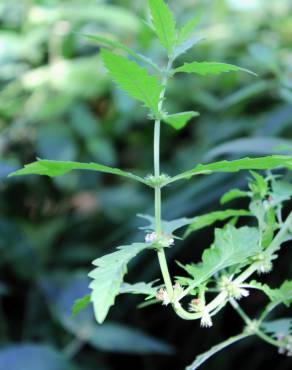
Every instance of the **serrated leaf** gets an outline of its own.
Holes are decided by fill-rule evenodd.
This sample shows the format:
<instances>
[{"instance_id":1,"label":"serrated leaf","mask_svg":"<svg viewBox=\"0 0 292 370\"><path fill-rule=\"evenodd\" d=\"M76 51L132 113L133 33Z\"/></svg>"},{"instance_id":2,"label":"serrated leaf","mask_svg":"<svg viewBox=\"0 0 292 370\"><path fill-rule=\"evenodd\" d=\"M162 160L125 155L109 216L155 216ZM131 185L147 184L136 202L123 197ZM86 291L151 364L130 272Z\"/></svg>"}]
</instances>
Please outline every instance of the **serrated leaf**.
<instances>
[{"instance_id":1,"label":"serrated leaf","mask_svg":"<svg viewBox=\"0 0 292 370\"><path fill-rule=\"evenodd\" d=\"M182 173L171 178L166 184L182 179L188 179L195 175L216 173L221 172L226 173L232 172L236 172L242 170L265 170L279 168L281 167L284 168L292 169L292 156L273 155L271 156L252 158L248 157L232 161L228 161L224 160L207 164L198 164L195 168Z\"/></svg>"},{"instance_id":2,"label":"serrated leaf","mask_svg":"<svg viewBox=\"0 0 292 370\"><path fill-rule=\"evenodd\" d=\"M272 288L265 284L260 283L254 280L253 280L248 284L251 286L261 290L265 293L273 304L280 304L282 303L288 307L291 305L292 301L292 280L285 280L279 288Z\"/></svg>"},{"instance_id":3,"label":"serrated leaf","mask_svg":"<svg viewBox=\"0 0 292 370\"><path fill-rule=\"evenodd\" d=\"M162 45L165 47L169 54L171 54L174 46L175 46L177 39L177 34L175 21L172 13L169 8L163 0L148 0L152 18L153 25L157 35Z\"/></svg>"},{"instance_id":4,"label":"serrated leaf","mask_svg":"<svg viewBox=\"0 0 292 370\"><path fill-rule=\"evenodd\" d=\"M132 97L140 101L151 110L154 115L158 115L158 105L161 92L163 88L156 76L149 75L147 70L133 61L104 49L101 52L101 53L104 64L113 80L118 84L118 86Z\"/></svg>"},{"instance_id":5,"label":"serrated leaf","mask_svg":"<svg viewBox=\"0 0 292 370\"><path fill-rule=\"evenodd\" d=\"M248 227L235 228L233 225L227 225L224 229L215 229L215 239L213 244L203 252L202 258L202 262L197 264L190 264L183 267L194 279L194 283L193 287L197 286L211 277L217 272L228 267L245 262L247 258L253 256L261 250L259 243L259 233L256 228Z\"/></svg>"},{"instance_id":6,"label":"serrated leaf","mask_svg":"<svg viewBox=\"0 0 292 370\"><path fill-rule=\"evenodd\" d=\"M150 59L147 57L137 52L118 41L107 37L103 35L96 34L92 35L88 34L83 34L83 36L94 42L95 42L102 46L115 50L122 50L138 60L139 60L150 65L155 69L159 71L160 71L159 67Z\"/></svg>"},{"instance_id":7,"label":"serrated leaf","mask_svg":"<svg viewBox=\"0 0 292 370\"><path fill-rule=\"evenodd\" d=\"M292 335L292 318L286 318L284 319L280 319L261 323L261 328L267 333L272 335L275 339L279 339L279 337L287 336Z\"/></svg>"},{"instance_id":8,"label":"serrated leaf","mask_svg":"<svg viewBox=\"0 0 292 370\"><path fill-rule=\"evenodd\" d=\"M186 237L187 236L191 233L211 225L218 221L223 221L227 219L232 217L245 216L251 216L250 212L245 210L241 210L227 209L228 210L210 212L210 213L198 216L194 218L192 222L187 229L184 236Z\"/></svg>"},{"instance_id":9,"label":"serrated leaf","mask_svg":"<svg viewBox=\"0 0 292 370\"><path fill-rule=\"evenodd\" d=\"M93 264L98 267L90 272L88 276L93 279L89 286L92 290L91 296L91 300L93 304L95 316L99 324L102 323L105 319L110 308L114 303L116 295L118 295L123 281L123 278L127 271L127 265L132 258L133 258L144 249L149 248L149 245L145 243L132 243L134 244L118 247L117 251L106 255L93 261Z\"/></svg>"},{"instance_id":10,"label":"serrated leaf","mask_svg":"<svg viewBox=\"0 0 292 370\"><path fill-rule=\"evenodd\" d=\"M224 205L225 204L235 199L246 197L248 197L249 196L247 192L243 191L242 191L239 189L231 189L223 195L220 199L220 204Z\"/></svg>"},{"instance_id":11,"label":"serrated leaf","mask_svg":"<svg viewBox=\"0 0 292 370\"><path fill-rule=\"evenodd\" d=\"M188 121L195 117L199 116L199 114L198 112L190 111L188 112L184 112L175 114L167 115L164 116L163 119L167 124L171 126L175 129L178 130L184 128Z\"/></svg>"},{"instance_id":12,"label":"serrated leaf","mask_svg":"<svg viewBox=\"0 0 292 370\"><path fill-rule=\"evenodd\" d=\"M29 175L33 174L36 175L44 175L52 177L64 175L68 173L73 170L86 170L95 171L117 175L129 178L146 184L146 181L142 178L131 173L115 168L110 167L96 163L85 163L65 161L39 160L26 165L21 169L9 174L9 177L16 176Z\"/></svg>"},{"instance_id":13,"label":"serrated leaf","mask_svg":"<svg viewBox=\"0 0 292 370\"><path fill-rule=\"evenodd\" d=\"M72 307L72 315L74 316L76 315L81 311L87 308L87 307L90 303L90 295L88 294L81 298L76 300L75 301Z\"/></svg>"},{"instance_id":14,"label":"serrated leaf","mask_svg":"<svg viewBox=\"0 0 292 370\"><path fill-rule=\"evenodd\" d=\"M193 31L200 21L201 17L201 14L198 14L185 23L185 24L180 30L178 36L178 44L180 44L187 40L189 38Z\"/></svg>"},{"instance_id":15,"label":"serrated leaf","mask_svg":"<svg viewBox=\"0 0 292 370\"><path fill-rule=\"evenodd\" d=\"M235 71L241 71L249 73L253 75L257 75L255 73L247 69L243 68L233 65L224 63L212 62L193 62L191 63L186 63L182 66L178 67L174 69L174 73L178 73L182 72L189 73L194 73L202 76L211 75L217 75L223 73Z\"/></svg>"},{"instance_id":16,"label":"serrated leaf","mask_svg":"<svg viewBox=\"0 0 292 370\"><path fill-rule=\"evenodd\" d=\"M282 285L277 289L271 289L269 292L269 296L272 302L278 304L282 303L288 307L291 305L292 301L292 280L287 280L282 283Z\"/></svg>"},{"instance_id":17,"label":"serrated leaf","mask_svg":"<svg viewBox=\"0 0 292 370\"><path fill-rule=\"evenodd\" d=\"M197 369L206 361L212 356L220 351L233 344L253 334L245 333L241 333L241 334L231 337L221 343L214 346L209 350L197 356L195 360L191 365L187 366L185 370L195 370Z\"/></svg>"}]
</instances>

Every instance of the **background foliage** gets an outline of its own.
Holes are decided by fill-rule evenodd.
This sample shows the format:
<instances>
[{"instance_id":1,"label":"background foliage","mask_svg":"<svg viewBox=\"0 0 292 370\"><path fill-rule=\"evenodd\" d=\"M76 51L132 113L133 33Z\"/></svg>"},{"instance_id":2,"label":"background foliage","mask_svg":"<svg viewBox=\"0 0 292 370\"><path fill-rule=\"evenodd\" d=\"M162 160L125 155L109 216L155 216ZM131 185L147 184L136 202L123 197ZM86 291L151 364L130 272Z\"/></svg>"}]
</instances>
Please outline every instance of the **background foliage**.
<instances>
[{"instance_id":1,"label":"background foliage","mask_svg":"<svg viewBox=\"0 0 292 370\"><path fill-rule=\"evenodd\" d=\"M134 308L140 300L121 296L107 323L102 326L94 324L91 310L72 318L69 313L72 302L87 291L86 275L92 268L89 262L117 246L143 237L137 228L143 222L135 217L137 213L151 213L152 193L138 184L94 173L75 172L59 178L27 177L6 180L7 174L37 157L62 160L94 161L135 171L143 176L152 172L152 124L145 119L145 111L111 84L100 61L98 46L79 34L99 32L112 34L131 47L145 51L158 62L164 58L148 28L139 18L147 18L144 1L52 0L30 0L25 2L2 0L0 6L0 250L1 254L0 307L0 370L18 370L24 367L28 370L89 369L110 370L128 368L146 369L182 368L201 352L229 335L237 333L240 320L229 310L222 312L212 329L201 329L197 323L183 322L168 311L155 306L141 310ZM187 56L192 60L215 60L240 65L259 73L258 79L244 74L233 74L194 80L186 75L176 79L170 86L168 111L198 110L202 115L180 133L164 125L162 135L162 159L164 172L173 174L193 167L195 163L224 158L233 159L242 156L292 152L292 56L291 49L292 27L292 7L289 0L251 0L243 2L235 0L183 0L169 2L183 24L190 17L200 12L202 20L197 35L204 38ZM248 173L237 175L214 175L176 185L164 192L163 217L169 219L187 214L191 216L219 208L219 198L229 187L244 186ZM261 369L267 364L281 370L289 369L292 361L275 353L265 344L250 339L211 360L204 368L245 369ZM176 274L176 258L183 262L196 261L213 237L213 229L206 229L169 251L169 258L173 259L172 272ZM130 269L128 281L153 280L158 274L157 260L147 253L135 260ZM286 247L276 263L274 274L262 278L276 287L286 277L291 278L291 252ZM252 306L246 307L249 312L255 314L265 298L255 292Z\"/></svg>"}]
</instances>

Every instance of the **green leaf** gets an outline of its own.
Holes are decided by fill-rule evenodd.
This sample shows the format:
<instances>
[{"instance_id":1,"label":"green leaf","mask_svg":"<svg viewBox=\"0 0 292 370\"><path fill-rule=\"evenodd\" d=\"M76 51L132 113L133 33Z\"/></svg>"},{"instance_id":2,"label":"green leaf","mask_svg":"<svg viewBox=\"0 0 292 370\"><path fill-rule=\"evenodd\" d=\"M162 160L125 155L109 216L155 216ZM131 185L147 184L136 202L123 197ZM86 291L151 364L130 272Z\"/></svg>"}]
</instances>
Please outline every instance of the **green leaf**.
<instances>
[{"instance_id":1,"label":"green leaf","mask_svg":"<svg viewBox=\"0 0 292 370\"><path fill-rule=\"evenodd\" d=\"M223 195L220 199L220 204L225 204L235 199L241 198L244 197L248 197L249 195L248 193L239 189L231 189Z\"/></svg>"},{"instance_id":2,"label":"green leaf","mask_svg":"<svg viewBox=\"0 0 292 370\"><path fill-rule=\"evenodd\" d=\"M183 267L194 279L194 283L193 287L197 286L211 277L217 272L228 267L245 262L247 258L253 256L261 250L259 243L259 233L256 228L248 227L235 228L233 225L227 225L224 229L215 229L215 239L213 244L203 252L202 258L202 262L198 264L190 264Z\"/></svg>"},{"instance_id":3,"label":"green leaf","mask_svg":"<svg viewBox=\"0 0 292 370\"><path fill-rule=\"evenodd\" d=\"M81 298L76 300L75 301L72 307L72 315L74 316L76 315L81 311L87 308L87 307L90 303L90 295L88 294Z\"/></svg>"},{"instance_id":4,"label":"green leaf","mask_svg":"<svg viewBox=\"0 0 292 370\"><path fill-rule=\"evenodd\" d=\"M261 327L266 333L270 334L276 339L280 338L279 337L292 335L292 318L286 318L284 319L279 319L271 321L269 321L261 323Z\"/></svg>"},{"instance_id":5,"label":"green leaf","mask_svg":"<svg viewBox=\"0 0 292 370\"><path fill-rule=\"evenodd\" d=\"M174 70L174 73L184 72L187 73L193 73L198 74L202 76L211 75L216 75L227 72L236 71L241 71L249 73L253 75L257 75L254 73L244 68L239 67L234 65L224 63L210 62L193 62L191 63L186 63L182 66L179 67Z\"/></svg>"},{"instance_id":6,"label":"green leaf","mask_svg":"<svg viewBox=\"0 0 292 370\"><path fill-rule=\"evenodd\" d=\"M220 351L233 344L253 334L250 334L245 332L235 336L229 338L221 343L214 346L209 350L203 353L196 357L195 361L190 365L186 367L186 370L195 370L197 369L206 361L212 356Z\"/></svg>"},{"instance_id":7,"label":"green leaf","mask_svg":"<svg viewBox=\"0 0 292 370\"><path fill-rule=\"evenodd\" d=\"M182 54L186 52L198 43L203 40L203 38L196 36L194 36L187 40L175 47L173 55L175 59Z\"/></svg>"},{"instance_id":8,"label":"green leaf","mask_svg":"<svg viewBox=\"0 0 292 370\"><path fill-rule=\"evenodd\" d=\"M269 188L267 180L262 176L256 172L252 171L250 171L253 177L254 177L254 181L250 182L249 185L250 189L254 195L258 195L263 199L267 195Z\"/></svg>"},{"instance_id":9,"label":"green leaf","mask_svg":"<svg viewBox=\"0 0 292 370\"><path fill-rule=\"evenodd\" d=\"M154 281L149 283L141 282L133 284L123 283L120 288L120 294L128 293L132 294L152 296L150 297L155 296L156 292L159 287L153 287L153 285L157 280Z\"/></svg>"},{"instance_id":10,"label":"green leaf","mask_svg":"<svg viewBox=\"0 0 292 370\"><path fill-rule=\"evenodd\" d=\"M195 175L216 173L221 172L236 172L242 170L265 170L278 168L282 167L292 169L292 156L276 155L271 156L252 158L248 157L232 161L225 161L227 160L205 164L198 164L195 168L182 173L171 178L166 184L182 179L188 179Z\"/></svg>"},{"instance_id":11,"label":"green leaf","mask_svg":"<svg viewBox=\"0 0 292 370\"><path fill-rule=\"evenodd\" d=\"M161 92L163 88L156 76L149 75L147 70L136 63L126 58L111 52L107 50L103 49L101 53L104 64L112 78L122 90L126 91L130 96L140 101L151 110L154 115L158 115L158 105Z\"/></svg>"},{"instance_id":12,"label":"green leaf","mask_svg":"<svg viewBox=\"0 0 292 370\"><path fill-rule=\"evenodd\" d=\"M278 304L282 303L288 307L291 305L292 301L292 280L287 280L277 289L272 289L270 290L268 295L272 302Z\"/></svg>"},{"instance_id":13,"label":"green leaf","mask_svg":"<svg viewBox=\"0 0 292 370\"><path fill-rule=\"evenodd\" d=\"M195 217L192 222L187 229L184 236L186 237L187 236L191 233L211 225L218 221L222 221L232 217L245 216L251 216L251 212L245 210L241 210L227 209L228 210L210 212L210 213Z\"/></svg>"},{"instance_id":14,"label":"green leaf","mask_svg":"<svg viewBox=\"0 0 292 370\"><path fill-rule=\"evenodd\" d=\"M131 259L143 250L150 247L145 243L133 243L132 245L120 246L117 251L106 255L93 261L93 264L98 267L89 273L89 277L93 279L89 286L92 290L91 297L93 304L95 316L98 322L101 323L105 320L110 307L114 304L115 298L119 293L123 282L123 278L127 271L127 265Z\"/></svg>"},{"instance_id":15,"label":"green leaf","mask_svg":"<svg viewBox=\"0 0 292 370\"><path fill-rule=\"evenodd\" d=\"M292 301L292 280L288 280L284 281L280 287L275 289L270 287L266 284L263 284L258 282L254 280L253 280L248 284L251 285L251 286L261 290L267 295L270 300L272 304L280 304L282 303L288 307L291 305Z\"/></svg>"},{"instance_id":16,"label":"green leaf","mask_svg":"<svg viewBox=\"0 0 292 370\"><path fill-rule=\"evenodd\" d=\"M201 14L198 14L185 23L185 24L180 30L178 36L178 44L180 44L184 42L189 38L192 33L194 29L198 24L199 23L201 18Z\"/></svg>"},{"instance_id":17,"label":"green leaf","mask_svg":"<svg viewBox=\"0 0 292 370\"><path fill-rule=\"evenodd\" d=\"M272 181L272 191L271 195L273 202L274 203L278 204L290 199L292 196L292 184L289 183L284 181Z\"/></svg>"},{"instance_id":18,"label":"green leaf","mask_svg":"<svg viewBox=\"0 0 292 370\"><path fill-rule=\"evenodd\" d=\"M14 176L30 175L32 174L37 175L56 176L60 176L68 173L73 170L88 170L95 171L117 175L129 178L146 184L146 181L142 178L131 173L115 168L110 167L95 163L85 163L65 161L39 160L26 165L21 169L9 174L9 177Z\"/></svg>"},{"instance_id":19,"label":"green leaf","mask_svg":"<svg viewBox=\"0 0 292 370\"><path fill-rule=\"evenodd\" d=\"M103 35L96 34L92 35L88 34L83 34L84 37L88 38L88 39L97 43L102 46L106 47L113 50L122 50L138 60L139 60L150 65L155 69L160 72L159 68L152 60L145 56L137 52L118 41L107 37Z\"/></svg>"},{"instance_id":20,"label":"green leaf","mask_svg":"<svg viewBox=\"0 0 292 370\"><path fill-rule=\"evenodd\" d=\"M174 114L164 116L163 119L164 121L175 129L178 130L184 128L188 121L195 117L199 116L199 114L198 112L190 111L189 112L185 112Z\"/></svg>"},{"instance_id":21,"label":"green leaf","mask_svg":"<svg viewBox=\"0 0 292 370\"><path fill-rule=\"evenodd\" d=\"M175 21L172 13L169 8L163 0L148 0L152 18L152 21L157 35L162 45L165 47L169 54L171 54L174 46L175 46L177 39L177 34Z\"/></svg>"},{"instance_id":22,"label":"green leaf","mask_svg":"<svg viewBox=\"0 0 292 370\"><path fill-rule=\"evenodd\" d=\"M187 218L183 218L175 219L170 221L162 220L161 221L161 227L163 234L168 235L172 235L174 231L183 227L193 222L193 218ZM151 231L155 231L155 218L151 216L147 215L139 214L137 216L141 218L143 218L149 221L149 225L141 227L139 228L148 232Z\"/></svg>"}]
</instances>

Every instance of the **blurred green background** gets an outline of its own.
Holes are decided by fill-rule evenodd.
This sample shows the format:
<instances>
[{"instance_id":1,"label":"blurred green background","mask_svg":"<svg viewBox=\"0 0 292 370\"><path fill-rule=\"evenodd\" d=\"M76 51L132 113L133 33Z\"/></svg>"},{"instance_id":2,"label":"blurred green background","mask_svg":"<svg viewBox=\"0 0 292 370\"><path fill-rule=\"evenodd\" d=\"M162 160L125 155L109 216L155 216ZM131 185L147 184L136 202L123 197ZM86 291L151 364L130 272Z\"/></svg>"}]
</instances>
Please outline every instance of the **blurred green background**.
<instances>
[{"instance_id":1,"label":"blurred green background","mask_svg":"<svg viewBox=\"0 0 292 370\"><path fill-rule=\"evenodd\" d=\"M7 179L8 173L38 157L59 160L94 161L135 171L140 175L152 173L152 123L145 118L145 110L121 92L109 80L98 56L98 46L82 37L79 33L96 33L113 34L128 45L163 63L165 57L153 35L141 19L148 19L146 1L135 0L0 0L0 250L1 256L0 299L0 370L117 370L136 369L142 370L183 369L196 355L230 335L238 333L243 326L239 318L228 308L218 315L212 329L201 329L198 322L184 322L167 309L156 306L137 310L139 297L120 296L105 325L95 325L90 309L73 319L70 315L71 302L87 293L87 273L92 269L91 261L121 244L142 239L142 233L137 229L141 224L136 213L152 213L152 192L139 185L121 179L95 173L75 172L59 178L48 178L35 176ZM174 0L169 2L181 25L195 14L202 13L202 21L196 32L205 39L185 56L186 60L230 62L258 72L259 77L233 73L218 77L199 78L187 76L177 78L169 85L167 106L169 111L200 110L201 116L180 133L164 126L162 132L162 166L165 173L174 174L192 167L197 163L245 156L292 152L292 4L290 0ZM245 185L247 172L236 175L215 175L179 183L163 192L163 218L170 219L186 215L195 215L220 208L218 199L228 188ZM203 367L207 370L264 369L268 366L278 370L291 370L291 359L277 355L275 348L251 338L218 355ZM213 229L206 229L168 251L172 274L178 274L177 259L182 262L197 261L203 249L212 240ZM127 282L150 281L160 276L155 255L143 254L131 264ZM292 273L291 252L286 247L276 263L274 273L262 279L275 286ZM262 295L254 293L243 306L254 316L266 302ZM240 201L233 206L247 206Z\"/></svg>"}]
</instances>

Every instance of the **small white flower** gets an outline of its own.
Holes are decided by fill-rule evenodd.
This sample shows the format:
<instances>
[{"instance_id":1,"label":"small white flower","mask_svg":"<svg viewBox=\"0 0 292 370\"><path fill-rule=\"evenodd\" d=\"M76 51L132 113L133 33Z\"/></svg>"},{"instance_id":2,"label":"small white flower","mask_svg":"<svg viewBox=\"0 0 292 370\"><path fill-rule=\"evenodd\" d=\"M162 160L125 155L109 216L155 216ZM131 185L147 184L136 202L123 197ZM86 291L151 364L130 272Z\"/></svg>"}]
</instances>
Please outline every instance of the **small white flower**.
<instances>
[{"instance_id":1,"label":"small white flower","mask_svg":"<svg viewBox=\"0 0 292 370\"><path fill-rule=\"evenodd\" d=\"M161 246L162 247L169 247L173 245L174 245L174 240L171 236L164 234L162 234L159 238L156 232L150 232L152 233L147 233L145 236L145 242L150 244L155 242Z\"/></svg>"},{"instance_id":2,"label":"small white flower","mask_svg":"<svg viewBox=\"0 0 292 370\"><path fill-rule=\"evenodd\" d=\"M157 242L163 247L169 247L174 245L174 239L170 236L166 234L162 234L162 235L159 241Z\"/></svg>"},{"instance_id":3,"label":"small white flower","mask_svg":"<svg viewBox=\"0 0 292 370\"><path fill-rule=\"evenodd\" d=\"M208 328L212 326L213 325L211 317L208 311L207 310L203 310L200 324L202 328L203 327L204 327Z\"/></svg>"},{"instance_id":4,"label":"small white flower","mask_svg":"<svg viewBox=\"0 0 292 370\"><path fill-rule=\"evenodd\" d=\"M236 299L241 299L243 297L248 297L249 295L249 291L246 289L238 287L238 289L235 296Z\"/></svg>"},{"instance_id":5,"label":"small white flower","mask_svg":"<svg viewBox=\"0 0 292 370\"><path fill-rule=\"evenodd\" d=\"M246 297L249 296L249 291L234 281L233 282L231 277L223 276L222 275L221 279L218 284L221 291L225 291L227 293L229 297L234 298L238 300L242 298L242 297Z\"/></svg>"},{"instance_id":6,"label":"small white flower","mask_svg":"<svg viewBox=\"0 0 292 370\"><path fill-rule=\"evenodd\" d=\"M291 335L285 336L284 334L280 333L278 333L276 337L278 338L276 339L280 342L280 346L277 353L282 354L287 356L290 357L292 356L292 337Z\"/></svg>"},{"instance_id":7,"label":"small white flower","mask_svg":"<svg viewBox=\"0 0 292 370\"><path fill-rule=\"evenodd\" d=\"M189 311L194 312L199 312L203 310L205 305L204 304L200 298L195 298L191 300L189 304Z\"/></svg>"},{"instance_id":8,"label":"small white flower","mask_svg":"<svg viewBox=\"0 0 292 370\"><path fill-rule=\"evenodd\" d=\"M174 286L173 284L173 300L174 304L179 303L180 300L184 293L184 289L183 288L180 284L179 282L176 282Z\"/></svg>"},{"instance_id":9,"label":"small white flower","mask_svg":"<svg viewBox=\"0 0 292 370\"><path fill-rule=\"evenodd\" d=\"M148 243L152 243L156 240L157 236L158 235L154 232L146 234L145 238L145 242Z\"/></svg>"},{"instance_id":10,"label":"small white flower","mask_svg":"<svg viewBox=\"0 0 292 370\"><path fill-rule=\"evenodd\" d=\"M157 291L156 295L156 299L163 302L162 303L162 304L167 306L171 301L165 288L161 288Z\"/></svg>"}]
</instances>

